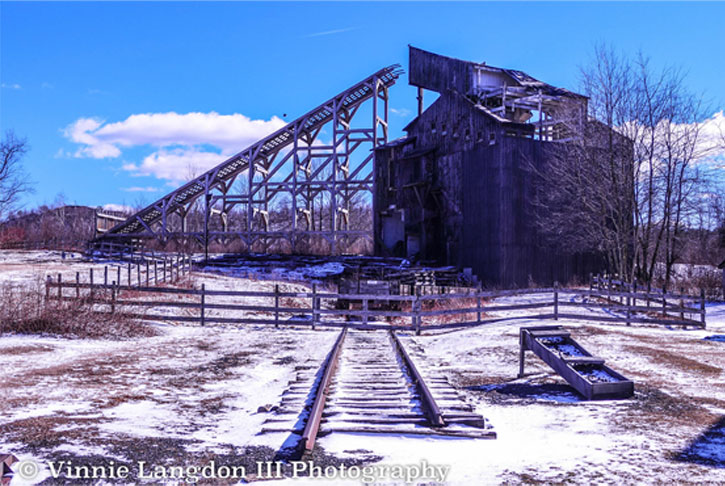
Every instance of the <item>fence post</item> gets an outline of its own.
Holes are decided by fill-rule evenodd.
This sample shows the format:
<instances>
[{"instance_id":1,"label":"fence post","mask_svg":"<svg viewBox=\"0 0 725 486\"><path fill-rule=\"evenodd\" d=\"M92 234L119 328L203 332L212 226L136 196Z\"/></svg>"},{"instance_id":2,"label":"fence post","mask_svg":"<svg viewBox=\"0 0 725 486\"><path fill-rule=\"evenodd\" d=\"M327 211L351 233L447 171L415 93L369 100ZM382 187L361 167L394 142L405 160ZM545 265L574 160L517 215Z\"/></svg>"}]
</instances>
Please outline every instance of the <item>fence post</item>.
<instances>
[{"instance_id":1,"label":"fence post","mask_svg":"<svg viewBox=\"0 0 725 486\"><path fill-rule=\"evenodd\" d=\"M700 309L701 323L702 329L706 329L706 320L705 293L704 288L701 288L700 291Z\"/></svg>"},{"instance_id":2,"label":"fence post","mask_svg":"<svg viewBox=\"0 0 725 486\"><path fill-rule=\"evenodd\" d=\"M275 283L274 290L275 295L274 297L275 319L275 328L279 328L279 285Z\"/></svg>"},{"instance_id":3,"label":"fence post","mask_svg":"<svg viewBox=\"0 0 725 486\"><path fill-rule=\"evenodd\" d=\"M76 299L80 299L80 272L76 272Z\"/></svg>"},{"instance_id":4,"label":"fence post","mask_svg":"<svg viewBox=\"0 0 725 486\"><path fill-rule=\"evenodd\" d=\"M638 284L637 279L634 279L633 284L633 294L634 292L633 299L633 306L636 307L637 305L637 300L636 293L637 295Z\"/></svg>"},{"instance_id":5,"label":"fence post","mask_svg":"<svg viewBox=\"0 0 725 486\"><path fill-rule=\"evenodd\" d=\"M590 288L589 287L590 293L593 291L594 286L593 273L590 272L589 274Z\"/></svg>"},{"instance_id":6,"label":"fence post","mask_svg":"<svg viewBox=\"0 0 725 486\"><path fill-rule=\"evenodd\" d=\"M140 262L137 262L137 286L140 287L141 287L141 267Z\"/></svg>"},{"instance_id":7,"label":"fence post","mask_svg":"<svg viewBox=\"0 0 725 486\"><path fill-rule=\"evenodd\" d=\"M559 288L559 284L557 280L555 283L554 281L554 320L558 320L559 316L559 310L558 312L559 304L559 297L558 299L559 294L558 290Z\"/></svg>"},{"instance_id":8,"label":"fence post","mask_svg":"<svg viewBox=\"0 0 725 486\"><path fill-rule=\"evenodd\" d=\"M163 282L166 283L167 279L167 275L166 262L167 258L168 257L164 256L163 261Z\"/></svg>"},{"instance_id":9,"label":"fence post","mask_svg":"<svg viewBox=\"0 0 725 486\"><path fill-rule=\"evenodd\" d=\"M611 296L612 288L612 279L610 275L608 279L607 292L607 300L611 302L612 302Z\"/></svg>"},{"instance_id":10,"label":"fence post","mask_svg":"<svg viewBox=\"0 0 725 486\"><path fill-rule=\"evenodd\" d=\"M104 266L104 286L107 286L108 284L108 265Z\"/></svg>"},{"instance_id":11,"label":"fence post","mask_svg":"<svg viewBox=\"0 0 725 486\"><path fill-rule=\"evenodd\" d=\"M45 286L46 294L46 304L50 299L50 285L52 281L52 277L49 275L47 275L46 282L46 288Z\"/></svg>"},{"instance_id":12,"label":"fence post","mask_svg":"<svg viewBox=\"0 0 725 486\"><path fill-rule=\"evenodd\" d=\"M481 310L482 308L481 303L481 299L480 290L478 289L476 290L477 302L477 324L481 324L481 314L482 314Z\"/></svg>"},{"instance_id":13,"label":"fence post","mask_svg":"<svg viewBox=\"0 0 725 486\"><path fill-rule=\"evenodd\" d=\"M206 284L202 283L201 288L201 296L200 317L200 322L202 327L205 326L205 285Z\"/></svg>"},{"instance_id":14,"label":"fence post","mask_svg":"<svg viewBox=\"0 0 725 486\"><path fill-rule=\"evenodd\" d=\"M116 282L114 281L112 282L111 291L111 314L114 314L115 312L116 290Z\"/></svg>"},{"instance_id":15,"label":"fence post","mask_svg":"<svg viewBox=\"0 0 725 486\"><path fill-rule=\"evenodd\" d=\"M149 263L150 262L146 261L146 286L149 287L150 283L149 267Z\"/></svg>"},{"instance_id":16,"label":"fence post","mask_svg":"<svg viewBox=\"0 0 725 486\"><path fill-rule=\"evenodd\" d=\"M650 302L651 286L651 281L649 281L647 285L646 298L646 305L649 309L650 306Z\"/></svg>"},{"instance_id":17,"label":"fence post","mask_svg":"<svg viewBox=\"0 0 725 486\"><path fill-rule=\"evenodd\" d=\"M368 300L367 298L363 298L362 306L363 316L363 325L367 325L368 323L368 309L369 305Z\"/></svg>"},{"instance_id":18,"label":"fence post","mask_svg":"<svg viewBox=\"0 0 725 486\"><path fill-rule=\"evenodd\" d=\"M684 287L680 287L680 307L681 309L680 314L680 318L683 322L685 320L684 309Z\"/></svg>"},{"instance_id":19,"label":"fence post","mask_svg":"<svg viewBox=\"0 0 725 486\"><path fill-rule=\"evenodd\" d=\"M128 286L130 289L131 285L131 263L128 263L127 266L127 274Z\"/></svg>"},{"instance_id":20,"label":"fence post","mask_svg":"<svg viewBox=\"0 0 725 486\"><path fill-rule=\"evenodd\" d=\"M627 289L626 306L627 304L626 315L626 325L629 326L631 325L631 298L632 288L630 285Z\"/></svg>"},{"instance_id":21,"label":"fence post","mask_svg":"<svg viewBox=\"0 0 725 486\"><path fill-rule=\"evenodd\" d=\"M158 268L157 261L158 260L154 259L154 285L158 285Z\"/></svg>"},{"instance_id":22,"label":"fence post","mask_svg":"<svg viewBox=\"0 0 725 486\"><path fill-rule=\"evenodd\" d=\"M415 299L413 305L413 316L414 322L415 332L416 336L421 334L421 327L420 304L420 298L421 290L419 286L415 286Z\"/></svg>"},{"instance_id":23,"label":"fence post","mask_svg":"<svg viewBox=\"0 0 725 486\"><path fill-rule=\"evenodd\" d=\"M522 378L524 375L525 359L524 336L524 330L520 328L519 331L519 343L520 347L519 352L519 371L518 378Z\"/></svg>"},{"instance_id":24,"label":"fence post","mask_svg":"<svg viewBox=\"0 0 725 486\"><path fill-rule=\"evenodd\" d=\"M662 309L663 317L665 318L667 317L666 304L666 287L663 286L662 291L662 296L663 300L662 301Z\"/></svg>"},{"instance_id":25,"label":"fence post","mask_svg":"<svg viewBox=\"0 0 725 486\"><path fill-rule=\"evenodd\" d=\"M317 310L317 288L316 284L312 284L312 289L312 330L315 330L318 317Z\"/></svg>"},{"instance_id":26,"label":"fence post","mask_svg":"<svg viewBox=\"0 0 725 486\"><path fill-rule=\"evenodd\" d=\"M62 277L61 273L58 273L57 277L58 279L58 300L61 301L62 301Z\"/></svg>"}]
</instances>

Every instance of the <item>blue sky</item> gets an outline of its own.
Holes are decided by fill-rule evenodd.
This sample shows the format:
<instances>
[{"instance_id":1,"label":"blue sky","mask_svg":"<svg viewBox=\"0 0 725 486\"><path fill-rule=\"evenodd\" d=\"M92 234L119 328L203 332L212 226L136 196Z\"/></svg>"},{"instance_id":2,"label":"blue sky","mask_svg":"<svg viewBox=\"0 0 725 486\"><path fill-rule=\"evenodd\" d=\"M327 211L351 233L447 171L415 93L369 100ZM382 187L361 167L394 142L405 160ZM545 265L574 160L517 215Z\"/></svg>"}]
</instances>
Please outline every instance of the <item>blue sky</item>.
<instances>
[{"instance_id":1,"label":"blue sky","mask_svg":"<svg viewBox=\"0 0 725 486\"><path fill-rule=\"evenodd\" d=\"M184 164L193 159L209 165L224 154L240 150L263 134L300 115L383 66L400 62L406 69L408 44L449 56L523 70L546 82L577 90L579 65L586 62L596 42L605 41L629 53L642 49L657 67L672 64L686 68L691 89L707 93L716 112L725 108L725 39L722 28L725 3L138 3L28 3L0 2L0 122L2 130L11 129L28 139L31 149L24 162L37 190L26 198L26 208L53 201L60 192L69 203L94 205L151 202L194 171ZM393 138L409 122L416 107L415 92L404 76L391 91L391 105L398 113L391 116Z\"/></svg>"}]
</instances>

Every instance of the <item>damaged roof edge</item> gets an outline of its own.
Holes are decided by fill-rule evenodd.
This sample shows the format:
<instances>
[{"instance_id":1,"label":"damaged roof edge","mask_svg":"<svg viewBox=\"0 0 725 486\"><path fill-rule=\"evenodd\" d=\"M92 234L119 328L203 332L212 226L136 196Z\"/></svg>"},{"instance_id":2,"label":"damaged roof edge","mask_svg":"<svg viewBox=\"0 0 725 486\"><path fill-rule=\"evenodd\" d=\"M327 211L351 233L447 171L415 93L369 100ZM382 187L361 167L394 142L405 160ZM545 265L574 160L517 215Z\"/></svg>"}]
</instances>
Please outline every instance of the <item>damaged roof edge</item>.
<instances>
[{"instance_id":1,"label":"damaged roof edge","mask_svg":"<svg viewBox=\"0 0 725 486\"><path fill-rule=\"evenodd\" d=\"M543 82L522 71L518 70L494 67L486 64L462 60L437 54L409 45L409 84L441 93L450 88L463 94L472 94L475 90L474 70L480 70L505 76L510 81L511 85L518 85L525 88L540 89L552 95L574 98L587 99L586 96Z\"/></svg>"}]
</instances>

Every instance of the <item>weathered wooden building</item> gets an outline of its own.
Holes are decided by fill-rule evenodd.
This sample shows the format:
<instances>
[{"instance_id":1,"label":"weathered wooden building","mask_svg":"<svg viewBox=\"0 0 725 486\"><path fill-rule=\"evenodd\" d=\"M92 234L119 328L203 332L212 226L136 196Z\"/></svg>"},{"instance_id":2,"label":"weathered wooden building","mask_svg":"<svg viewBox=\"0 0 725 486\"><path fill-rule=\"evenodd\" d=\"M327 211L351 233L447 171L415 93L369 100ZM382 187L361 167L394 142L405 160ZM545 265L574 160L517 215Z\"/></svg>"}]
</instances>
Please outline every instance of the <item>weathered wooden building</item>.
<instances>
[{"instance_id":1,"label":"weathered wooden building","mask_svg":"<svg viewBox=\"0 0 725 486\"><path fill-rule=\"evenodd\" d=\"M0 221L0 248L74 248L83 249L89 241L106 231L120 221L125 220L126 215L122 212L76 205L67 205L54 208L43 207L31 212L15 215L4 221Z\"/></svg>"},{"instance_id":2,"label":"weathered wooden building","mask_svg":"<svg viewBox=\"0 0 725 486\"><path fill-rule=\"evenodd\" d=\"M419 88L419 114L405 129L408 135L376 149L374 217L376 254L413 257L471 269L485 284L506 286L569 280L599 270L602 259L595 255L580 255L557 252L543 244L533 219L533 166L544 171L547 161L557 148L571 140L586 121L587 97L543 83L522 72L453 59L410 47L409 83ZM440 96L424 111L422 100L424 90L436 91Z\"/></svg>"}]
</instances>

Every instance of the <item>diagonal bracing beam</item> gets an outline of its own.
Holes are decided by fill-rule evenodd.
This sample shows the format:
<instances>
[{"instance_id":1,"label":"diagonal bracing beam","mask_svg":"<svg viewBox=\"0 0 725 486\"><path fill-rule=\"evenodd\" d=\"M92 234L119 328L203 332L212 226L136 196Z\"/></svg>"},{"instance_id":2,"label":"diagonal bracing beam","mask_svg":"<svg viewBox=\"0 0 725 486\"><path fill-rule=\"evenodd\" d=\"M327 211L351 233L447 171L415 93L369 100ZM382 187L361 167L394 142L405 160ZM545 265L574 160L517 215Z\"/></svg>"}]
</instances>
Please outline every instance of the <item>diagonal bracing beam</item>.
<instances>
[{"instance_id":1,"label":"diagonal bracing beam","mask_svg":"<svg viewBox=\"0 0 725 486\"><path fill-rule=\"evenodd\" d=\"M242 237L249 247L258 240L283 238L293 242L306 234L321 235L329 241L333 251L337 238L347 236L336 220L338 214L344 213L352 195L372 191L373 149L387 141L388 90L402 73L399 65L392 65L373 74L273 133L163 197L112 228L94 241L98 249L102 242L147 239L175 239L196 240L208 244L210 238L219 238L226 235ZM286 228L270 231L268 214L282 195L290 197L292 209L291 224ZM328 205L329 216L317 216L318 223L315 229L297 221L301 213L314 214L316 197L320 208L323 202ZM369 100L372 114L362 127L353 127L353 118ZM202 226L194 228L186 219L194 206L204 211ZM244 205L235 227L227 229L230 211L237 205ZM224 223L220 232L211 216L220 213ZM319 141L322 132L333 139L327 143ZM353 161L355 150L363 154ZM364 145L372 152L364 153ZM235 183L244 187L235 190Z\"/></svg>"}]
</instances>

